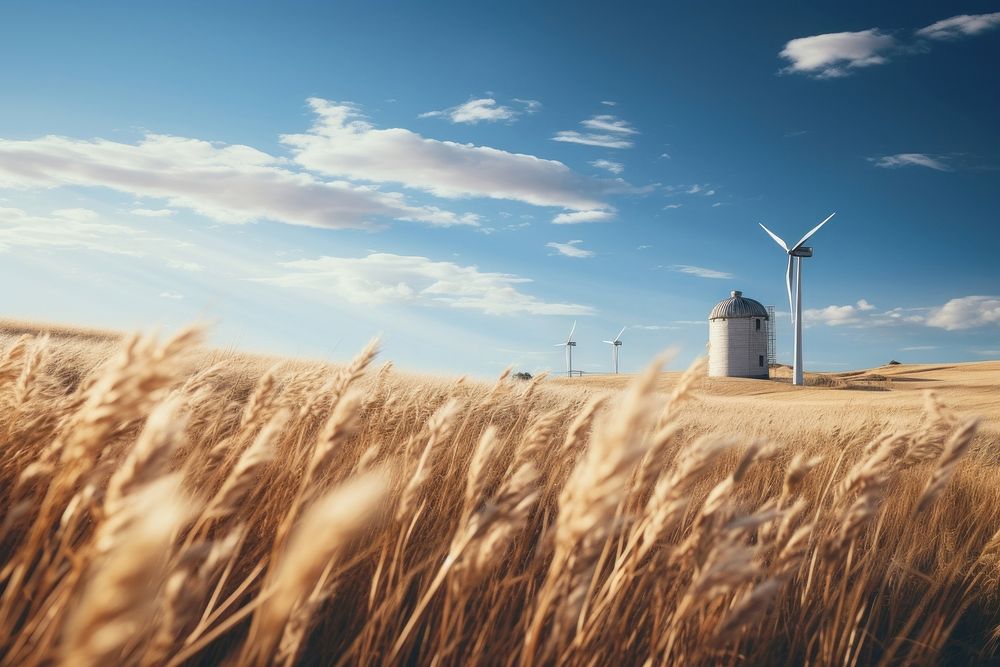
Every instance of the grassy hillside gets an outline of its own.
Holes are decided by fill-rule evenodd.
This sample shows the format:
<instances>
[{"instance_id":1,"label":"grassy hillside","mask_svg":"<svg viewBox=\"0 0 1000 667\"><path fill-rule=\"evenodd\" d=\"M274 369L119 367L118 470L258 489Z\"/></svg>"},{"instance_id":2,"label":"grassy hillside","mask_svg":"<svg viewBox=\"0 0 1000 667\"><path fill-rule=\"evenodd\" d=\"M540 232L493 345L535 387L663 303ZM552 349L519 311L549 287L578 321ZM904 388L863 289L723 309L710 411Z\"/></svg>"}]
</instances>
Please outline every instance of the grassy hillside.
<instances>
[{"instance_id":1,"label":"grassy hillside","mask_svg":"<svg viewBox=\"0 0 1000 667\"><path fill-rule=\"evenodd\" d=\"M0 335L0 656L5 664L553 664L813 664L987 662L995 656L1000 564L1000 488L996 463L1000 363L873 370L892 379L887 392L822 386L798 389L781 382L706 380L700 363L685 374L661 373L657 362L639 376L485 383L405 375L377 361L374 345L343 366L256 357L202 348L198 331L185 331L168 340L55 330L48 339L23 322Z\"/></svg>"}]
</instances>

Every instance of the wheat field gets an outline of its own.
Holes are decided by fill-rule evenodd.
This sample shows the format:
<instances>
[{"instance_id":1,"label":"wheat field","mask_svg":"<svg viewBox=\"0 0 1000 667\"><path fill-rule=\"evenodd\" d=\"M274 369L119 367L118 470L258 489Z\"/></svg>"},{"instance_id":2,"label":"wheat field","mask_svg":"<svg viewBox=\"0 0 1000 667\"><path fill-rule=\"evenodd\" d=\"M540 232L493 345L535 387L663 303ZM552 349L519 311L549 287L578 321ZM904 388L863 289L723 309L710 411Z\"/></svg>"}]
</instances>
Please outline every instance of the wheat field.
<instances>
[{"instance_id":1,"label":"wheat field","mask_svg":"<svg viewBox=\"0 0 1000 667\"><path fill-rule=\"evenodd\" d=\"M495 383L406 375L379 359L375 341L344 365L265 358L205 348L198 328L161 338L5 323L0 338L0 658L6 665L555 665L917 664L990 662L996 655L1000 615L1000 487L998 483L998 363L937 370L903 367L877 371L894 377L870 391L818 386L795 391L779 382L705 380L703 361L682 373L662 373L663 356L632 377L515 381L505 373Z\"/></svg>"}]
</instances>

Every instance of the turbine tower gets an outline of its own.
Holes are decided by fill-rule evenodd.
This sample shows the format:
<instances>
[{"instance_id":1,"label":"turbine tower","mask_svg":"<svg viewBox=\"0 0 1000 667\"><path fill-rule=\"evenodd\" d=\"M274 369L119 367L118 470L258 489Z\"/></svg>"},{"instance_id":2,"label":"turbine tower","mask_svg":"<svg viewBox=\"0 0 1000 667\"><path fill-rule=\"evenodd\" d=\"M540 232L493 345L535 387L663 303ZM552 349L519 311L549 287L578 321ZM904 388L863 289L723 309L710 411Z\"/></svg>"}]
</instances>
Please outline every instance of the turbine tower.
<instances>
[{"instance_id":1,"label":"turbine tower","mask_svg":"<svg viewBox=\"0 0 1000 667\"><path fill-rule=\"evenodd\" d=\"M627 327L623 327L622 329L613 340L604 340L603 342L612 345L612 366L614 375L619 373L619 356L620 348L622 344L621 337Z\"/></svg>"},{"instance_id":2,"label":"turbine tower","mask_svg":"<svg viewBox=\"0 0 1000 667\"><path fill-rule=\"evenodd\" d=\"M793 385L804 385L803 368L802 330L801 324L802 308L802 259L813 255L812 247L804 247L804 243L809 239L836 214L832 212L829 216L811 230L796 244L791 248L779 237L761 223L759 223L764 230L786 253L788 257L786 276L786 286L788 294L792 325L794 333L794 348ZM793 258L794 260L794 297L793 294Z\"/></svg>"},{"instance_id":3,"label":"turbine tower","mask_svg":"<svg viewBox=\"0 0 1000 667\"><path fill-rule=\"evenodd\" d=\"M573 341L573 336L576 326L576 322L574 321L569 335L564 343L556 344L555 347L565 347L567 370L568 377L572 377L572 349L578 344Z\"/></svg>"}]
</instances>

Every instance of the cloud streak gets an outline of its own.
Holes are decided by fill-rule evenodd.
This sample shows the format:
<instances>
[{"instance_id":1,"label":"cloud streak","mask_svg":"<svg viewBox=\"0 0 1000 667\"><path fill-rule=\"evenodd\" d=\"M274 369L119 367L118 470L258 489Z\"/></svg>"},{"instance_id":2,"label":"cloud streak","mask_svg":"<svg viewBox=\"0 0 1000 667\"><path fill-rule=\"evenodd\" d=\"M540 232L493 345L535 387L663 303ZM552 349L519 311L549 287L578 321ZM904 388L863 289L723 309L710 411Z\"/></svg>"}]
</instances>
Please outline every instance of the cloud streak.
<instances>
[{"instance_id":1,"label":"cloud streak","mask_svg":"<svg viewBox=\"0 0 1000 667\"><path fill-rule=\"evenodd\" d=\"M900 154L887 155L879 157L871 157L867 159L877 167L894 169L902 167L917 166L931 169L939 171L952 171L953 169L948 165L941 158L922 153L898 153Z\"/></svg>"},{"instance_id":2,"label":"cloud streak","mask_svg":"<svg viewBox=\"0 0 1000 667\"><path fill-rule=\"evenodd\" d=\"M1000 26L1000 11L995 13L976 15L959 15L946 19L938 21L917 31L916 36L934 40L954 40L969 36L973 36Z\"/></svg>"},{"instance_id":3,"label":"cloud streak","mask_svg":"<svg viewBox=\"0 0 1000 667\"><path fill-rule=\"evenodd\" d=\"M419 118L442 117L454 123L469 124L477 124L481 122L488 122L511 121L515 120L523 113L534 113L540 110L542 104L535 100L525 100L515 99L516 102L522 105L522 110L499 104L494 98L474 98L462 104L443 110L426 112L419 114Z\"/></svg>"},{"instance_id":4,"label":"cloud streak","mask_svg":"<svg viewBox=\"0 0 1000 667\"><path fill-rule=\"evenodd\" d=\"M554 141L606 148L617 149L631 148L634 144L632 137L640 133L626 121L610 114L599 114L580 122L586 131L568 130L559 131L552 137Z\"/></svg>"},{"instance_id":5,"label":"cloud streak","mask_svg":"<svg viewBox=\"0 0 1000 667\"><path fill-rule=\"evenodd\" d=\"M578 245L584 242L581 240L571 240L564 243L552 242L547 243L546 246L556 251L557 254L568 257L577 258L587 258L592 257L596 254L592 251L581 248Z\"/></svg>"},{"instance_id":6,"label":"cloud streak","mask_svg":"<svg viewBox=\"0 0 1000 667\"><path fill-rule=\"evenodd\" d=\"M475 266L462 266L452 262L436 261L420 256L408 256L386 253L372 253L364 257L352 258L326 256L315 259L303 259L279 264L284 273L270 277L255 279L260 282L288 288L308 289L326 293L354 304L371 305L394 303L473 310L493 315L589 315L594 313L592 308L580 304L548 302L521 291L519 287L533 281L516 275L481 271Z\"/></svg>"},{"instance_id":7,"label":"cloud streak","mask_svg":"<svg viewBox=\"0 0 1000 667\"><path fill-rule=\"evenodd\" d=\"M708 268L689 265L672 265L667 268L674 272L681 273L707 279L728 279L733 277L733 274Z\"/></svg>"},{"instance_id":8,"label":"cloud streak","mask_svg":"<svg viewBox=\"0 0 1000 667\"><path fill-rule=\"evenodd\" d=\"M294 161L306 169L326 175L376 183L396 183L444 198L480 197L519 201L538 206L556 206L573 210L601 208L605 205L596 193L599 188L597 183L574 172L561 162L482 146L429 139L404 128L379 129L362 118L353 105L312 98L308 103L317 120L307 133L282 135L282 142L293 150Z\"/></svg>"},{"instance_id":9,"label":"cloud streak","mask_svg":"<svg viewBox=\"0 0 1000 667\"><path fill-rule=\"evenodd\" d=\"M73 186L103 187L137 196L162 199L175 208L186 208L222 223L243 223L265 220L323 228L372 228L381 219L409 220L444 226L477 223L476 216L456 214L436 207L412 205L401 194L382 192L375 188L338 181L324 182L310 175L288 170L283 160L245 145L225 145L184 137L150 134L134 144L99 139L91 141L52 136L33 140L15 141L0 139L0 187L27 189Z\"/></svg>"},{"instance_id":10,"label":"cloud streak","mask_svg":"<svg viewBox=\"0 0 1000 667\"><path fill-rule=\"evenodd\" d=\"M595 222L606 222L612 220L615 215L615 210L584 210L558 214L552 219L553 224L575 224Z\"/></svg>"}]
</instances>

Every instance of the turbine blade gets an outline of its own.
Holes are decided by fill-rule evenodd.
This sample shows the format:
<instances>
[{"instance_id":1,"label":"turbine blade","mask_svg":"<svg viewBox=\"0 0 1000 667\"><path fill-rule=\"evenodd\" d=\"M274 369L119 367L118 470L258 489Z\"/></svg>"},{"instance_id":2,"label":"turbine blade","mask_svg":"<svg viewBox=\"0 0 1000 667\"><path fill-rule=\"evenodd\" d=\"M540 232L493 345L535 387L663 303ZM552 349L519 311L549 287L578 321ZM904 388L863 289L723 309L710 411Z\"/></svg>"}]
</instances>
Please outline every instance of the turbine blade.
<instances>
[{"instance_id":1,"label":"turbine blade","mask_svg":"<svg viewBox=\"0 0 1000 667\"><path fill-rule=\"evenodd\" d=\"M627 327L623 327L622 329L617 335L614 339L614 341L618 341L621 337Z\"/></svg>"},{"instance_id":2,"label":"turbine blade","mask_svg":"<svg viewBox=\"0 0 1000 667\"><path fill-rule=\"evenodd\" d=\"M793 301L792 286L793 264L793 257L789 253L788 258L786 277L786 283L791 317L794 324L795 313Z\"/></svg>"},{"instance_id":3,"label":"turbine blade","mask_svg":"<svg viewBox=\"0 0 1000 667\"><path fill-rule=\"evenodd\" d=\"M825 219L806 234L791 250L792 251L796 250L801 247L804 243L834 216L836 213L832 213Z\"/></svg>"},{"instance_id":4,"label":"turbine blade","mask_svg":"<svg viewBox=\"0 0 1000 667\"><path fill-rule=\"evenodd\" d=\"M603 343L612 344L614 344L614 341L608 340L602 340Z\"/></svg>"},{"instance_id":5,"label":"turbine blade","mask_svg":"<svg viewBox=\"0 0 1000 667\"><path fill-rule=\"evenodd\" d=\"M567 339L567 342L571 342L575 331L576 325L576 321L574 321L571 330Z\"/></svg>"},{"instance_id":6,"label":"turbine blade","mask_svg":"<svg viewBox=\"0 0 1000 667\"><path fill-rule=\"evenodd\" d=\"M562 343L554 345L554 347L565 347L566 345L566 343Z\"/></svg>"},{"instance_id":7,"label":"turbine blade","mask_svg":"<svg viewBox=\"0 0 1000 667\"><path fill-rule=\"evenodd\" d=\"M761 223L758 223L764 230L780 247L787 252L790 252L785 242L778 236Z\"/></svg>"}]
</instances>

